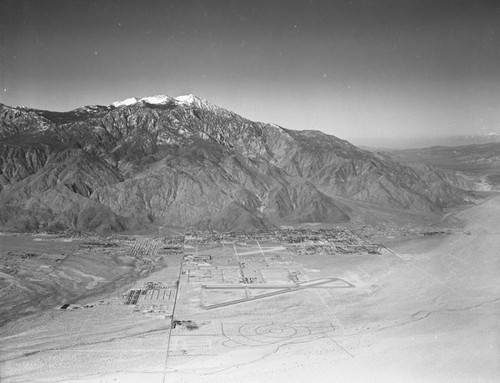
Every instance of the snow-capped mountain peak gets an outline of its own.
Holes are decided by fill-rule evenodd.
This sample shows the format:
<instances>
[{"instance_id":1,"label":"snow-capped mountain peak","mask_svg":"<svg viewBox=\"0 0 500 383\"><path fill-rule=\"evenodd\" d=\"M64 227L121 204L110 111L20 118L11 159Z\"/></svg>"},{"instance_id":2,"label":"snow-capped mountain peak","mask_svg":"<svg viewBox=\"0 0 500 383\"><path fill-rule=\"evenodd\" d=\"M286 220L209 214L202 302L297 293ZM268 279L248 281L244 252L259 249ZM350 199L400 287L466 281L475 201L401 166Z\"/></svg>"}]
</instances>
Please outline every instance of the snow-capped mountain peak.
<instances>
[{"instance_id":1,"label":"snow-capped mountain peak","mask_svg":"<svg viewBox=\"0 0 500 383\"><path fill-rule=\"evenodd\" d=\"M135 97L131 97L121 101L117 101L112 103L111 105L115 107L135 105L136 104L142 102L155 105L160 104L164 104L169 102L173 100L173 98L169 96L165 95L154 95L156 96L152 96L144 97L139 99Z\"/></svg>"},{"instance_id":2,"label":"snow-capped mountain peak","mask_svg":"<svg viewBox=\"0 0 500 383\"><path fill-rule=\"evenodd\" d=\"M151 96L142 98L138 101L149 103L147 104L164 104L169 102L173 100L173 98L169 96L165 95L154 95L156 96Z\"/></svg>"},{"instance_id":3,"label":"snow-capped mountain peak","mask_svg":"<svg viewBox=\"0 0 500 383\"><path fill-rule=\"evenodd\" d=\"M183 95L175 97L175 100L178 104L186 106L192 106L208 110L215 111L223 111L224 109L212 104L205 99L195 96L192 93L187 95Z\"/></svg>"},{"instance_id":4,"label":"snow-capped mountain peak","mask_svg":"<svg viewBox=\"0 0 500 383\"><path fill-rule=\"evenodd\" d=\"M111 105L115 107L128 106L134 105L138 103L146 103L155 105L160 104L164 104L173 101L179 104L190 105L198 105L202 100L198 98L191 94L187 95L179 96L174 98L166 95L160 94L162 95L157 95L140 98L132 97L119 101L114 101Z\"/></svg>"},{"instance_id":5,"label":"snow-capped mountain peak","mask_svg":"<svg viewBox=\"0 0 500 383\"><path fill-rule=\"evenodd\" d=\"M191 94L174 97L161 94L159 95L151 96L140 98L132 97L119 101L113 102L111 105L116 108L120 107L136 105L143 105L147 104L152 105L163 105L171 103L174 103L179 106L184 107L193 107L208 110L219 113L222 112L228 112L224 109L216 106L204 99Z\"/></svg>"},{"instance_id":6,"label":"snow-capped mountain peak","mask_svg":"<svg viewBox=\"0 0 500 383\"><path fill-rule=\"evenodd\" d=\"M191 94L187 95L183 95L175 97L175 100L180 103L189 104L194 104L196 100L198 98Z\"/></svg>"},{"instance_id":7,"label":"snow-capped mountain peak","mask_svg":"<svg viewBox=\"0 0 500 383\"><path fill-rule=\"evenodd\" d=\"M112 103L111 105L115 107L126 106L127 106L135 104L139 101L136 97L131 97L121 101L117 101Z\"/></svg>"}]
</instances>

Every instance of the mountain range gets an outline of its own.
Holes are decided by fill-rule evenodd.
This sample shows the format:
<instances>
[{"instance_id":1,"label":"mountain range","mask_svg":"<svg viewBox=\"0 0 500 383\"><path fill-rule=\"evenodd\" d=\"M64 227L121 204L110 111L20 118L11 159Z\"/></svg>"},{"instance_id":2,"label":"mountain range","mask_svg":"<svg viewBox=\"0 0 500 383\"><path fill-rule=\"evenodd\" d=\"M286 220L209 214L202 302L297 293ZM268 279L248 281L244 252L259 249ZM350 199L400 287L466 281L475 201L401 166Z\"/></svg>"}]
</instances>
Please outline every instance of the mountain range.
<instances>
[{"instance_id":1,"label":"mountain range","mask_svg":"<svg viewBox=\"0 0 500 383\"><path fill-rule=\"evenodd\" d=\"M378 151L383 150L388 151L417 149L437 146L450 147L500 143L500 132L496 131L492 131L488 133L440 136L425 136L415 137L395 136L391 138L385 137L373 137L359 138L355 139L355 143L360 147L370 151Z\"/></svg>"},{"instance_id":2,"label":"mountain range","mask_svg":"<svg viewBox=\"0 0 500 383\"><path fill-rule=\"evenodd\" d=\"M281 225L305 223L343 223L363 218L369 210L373 219L377 220L377 209L438 214L445 208L475 202L475 184L452 170L440 169L423 164L402 163L388 156L362 150L342 139L313 130L289 130L277 125L251 121L193 95L175 97L159 95L145 98L131 98L105 106L87 106L67 112L54 112L0 104L0 225L5 231L77 230L106 232L169 225L240 231L266 230Z\"/></svg>"},{"instance_id":3,"label":"mountain range","mask_svg":"<svg viewBox=\"0 0 500 383\"><path fill-rule=\"evenodd\" d=\"M450 147L446 146L435 146L427 148L417 149L395 150L385 153L395 160L404 163L422 163L444 169L448 169L456 171L471 177L475 177L481 183L484 190L500 190L500 142L489 142L491 143L474 144Z\"/></svg>"}]
</instances>

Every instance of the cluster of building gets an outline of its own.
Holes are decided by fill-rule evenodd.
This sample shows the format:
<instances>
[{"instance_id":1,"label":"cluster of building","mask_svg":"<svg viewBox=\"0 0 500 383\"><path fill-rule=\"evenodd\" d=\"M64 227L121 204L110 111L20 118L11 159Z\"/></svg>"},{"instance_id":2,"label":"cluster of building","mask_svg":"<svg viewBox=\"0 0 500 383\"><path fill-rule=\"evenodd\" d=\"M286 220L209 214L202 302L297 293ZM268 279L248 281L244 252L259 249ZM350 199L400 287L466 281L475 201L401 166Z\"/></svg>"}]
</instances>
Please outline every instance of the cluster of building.
<instances>
[{"instance_id":1,"label":"cluster of building","mask_svg":"<svg viewBox=\"0 0 500 383\"><path fill-rule=\"evenodd\" d=\"M277 233L279 241L290 243L297 243L308 242L312 243L339 242L352 244L360 242L360 240L356 234L352 230L345 228L310 228L306 229L298 229L282 230Z\"/></svg>"},{"instance_id":2,"label":"cluster of building","mask_svg":"<svg viewBox=\"0 0 500 383\"><path fill-rule=\"evenodd\" d=\"M183 259L187 263L192 265L203 266L210 266L212 260L212 256L210 255L202 255L186 254Z\"/></svg>"},{"instance_id":3,"label":"cluster of building","mask_svg":"<svg viewBox=\"0 0 500 383\"><path fill-rule=\"evenodd\" d=\"M291 254L298 255L325 255L348 254L360 253L379 254L381 250L381 245L369 243L361 239L351 230L344 228L320 228L318 229L296 229L279 231L278 236L279 240L288 244L287 249Z\"/></svg>"},{"instance_id":4,"label":"cluster of building","mask_svg":"<svg viewBox=\"0 0 500 383\"><path fill-rule=\"evenodd\" d=\"M286 246L287 251L294 255L300 256L307 255L327 255L350 254L357 254L361 253L374 254L380 254L382 246L377 244L356 244L322 243L313 243L313 244L302 242L304 243L298 243Z\"/></svg>"},{"instance_id":5,"label":"cluster of building","mask_svg":"<svg viewBox=\"0 0 500 383\"><path fill-rule=\"evenodd\" d=\"M185 235L186 240L200 241L202 243L221 243L228 242L245 244L243 243L254 241L276 241L288 243L294 243L311 242L315 243L326 242L341 242L351 244L356 244L361 240L354 234L352 230L345 228L319 228L295 229L291 229L278 229L265 232L247 233L225 232L221 233L213 231L189 230Z\"/></svg>"},{"instance_id":6,"label":"cluster of building","mask_svg":"<svg viewBox=\"0 0 500 383\"><path fill-rule=\"evenodd\" d=\"M123 298L123 303L126 305L134 305L134 312L140 312L144 314L166 314L168 309L171 305L175 295L175 283L170 282L152 281L148 281L139 288L130 290Z\"/></svg>"}]
</instances>

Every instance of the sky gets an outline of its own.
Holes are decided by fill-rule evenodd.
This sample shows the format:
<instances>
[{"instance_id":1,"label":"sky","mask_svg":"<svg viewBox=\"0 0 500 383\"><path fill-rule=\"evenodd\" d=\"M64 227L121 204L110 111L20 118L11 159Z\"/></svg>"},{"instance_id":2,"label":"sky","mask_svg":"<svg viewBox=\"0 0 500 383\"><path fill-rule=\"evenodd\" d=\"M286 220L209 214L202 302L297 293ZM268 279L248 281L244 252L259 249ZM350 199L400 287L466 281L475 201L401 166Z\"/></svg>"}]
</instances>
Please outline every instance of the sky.
<instances>
[{"instance_id":1,"label":"sky","mask_svg":"<svg viewBox=\"0 0 500 383\"><path fill-rule=\"evenodd\" d=\"M500 132L500 1L464 0L280 0L165 0L161 1L135 0L0 0L0 102L9 105L61 111L70 110L84 105L107 104L133 96L140 97L162 94L173 96L194 94L255 121L274 123L290 129L315 129L355 142L401 138L411 140L421 137Z\"/></svg>"}]
</instances>

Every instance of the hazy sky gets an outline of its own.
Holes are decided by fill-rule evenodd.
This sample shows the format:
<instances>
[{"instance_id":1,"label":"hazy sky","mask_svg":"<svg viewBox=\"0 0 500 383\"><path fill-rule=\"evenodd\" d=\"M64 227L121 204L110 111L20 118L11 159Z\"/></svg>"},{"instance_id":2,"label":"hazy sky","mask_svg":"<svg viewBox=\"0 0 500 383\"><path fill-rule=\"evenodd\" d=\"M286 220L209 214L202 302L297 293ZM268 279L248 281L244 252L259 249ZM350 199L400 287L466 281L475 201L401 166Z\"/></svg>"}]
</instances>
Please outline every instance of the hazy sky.
<instances>
[{"instance_id":1,"label":"hazy sky","mask_svg":"<svg viewBox=\"0 0 500 383\"><path fill-rule=\"evenodd\" d=\"M253 120L276 123L291 129L318 129L343 138L441 135L500 131L500 1L380 0L293 1L221 0L138 1L0 0L0 101L5 104L64 111L91 104L106 104L132 96L142 97L157 94L178 95L192 93Z\"/></svg>"}]
</instances>

